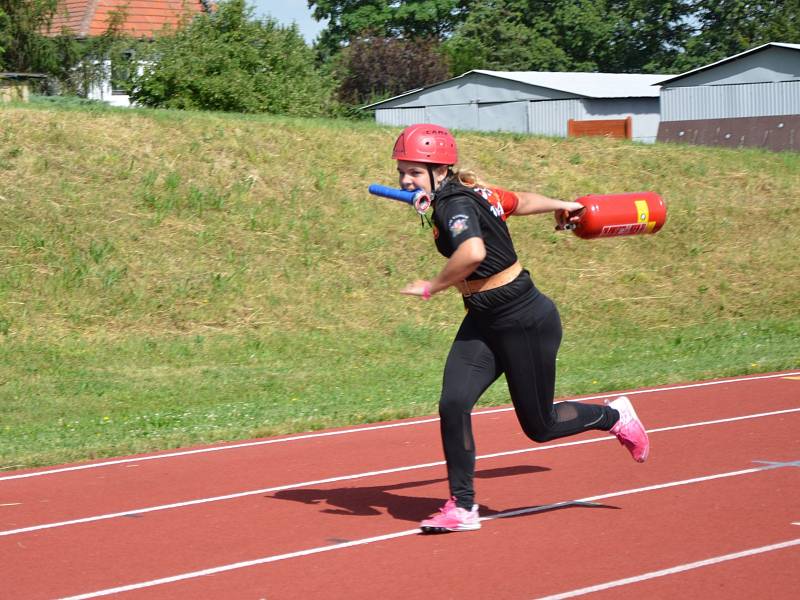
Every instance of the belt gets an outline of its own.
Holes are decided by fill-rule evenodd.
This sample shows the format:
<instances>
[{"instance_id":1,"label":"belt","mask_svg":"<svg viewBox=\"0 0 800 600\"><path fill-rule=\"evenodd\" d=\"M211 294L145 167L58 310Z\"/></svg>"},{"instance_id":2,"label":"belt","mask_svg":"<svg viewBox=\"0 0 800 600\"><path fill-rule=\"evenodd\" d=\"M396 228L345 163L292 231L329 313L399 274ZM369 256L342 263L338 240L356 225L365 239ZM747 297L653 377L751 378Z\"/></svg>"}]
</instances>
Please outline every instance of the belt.
<instances>
[{"instance_id":1,"label":"belt","mask_svg":"<svg viewBox=\"0 0 800 600\"><path fill-rule=\"evenodd\" d=\"M517 261L509 267L501 271L486 278L470 280L464 280L454 284L464 297L472 296L472 294L489 290L503 286L515 280L522 271L522 265Z\"/></svg>"}]
</instances>

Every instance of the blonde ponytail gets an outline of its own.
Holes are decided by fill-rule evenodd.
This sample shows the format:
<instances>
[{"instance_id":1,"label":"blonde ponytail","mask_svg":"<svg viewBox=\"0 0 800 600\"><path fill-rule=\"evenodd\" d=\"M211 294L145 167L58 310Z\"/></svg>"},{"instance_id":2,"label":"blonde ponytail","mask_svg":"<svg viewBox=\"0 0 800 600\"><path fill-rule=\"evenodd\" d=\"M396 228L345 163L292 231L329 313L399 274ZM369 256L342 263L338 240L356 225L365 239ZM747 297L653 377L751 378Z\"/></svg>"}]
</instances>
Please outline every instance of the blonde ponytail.
<instances>
[{"instance_id":1,"label":"blonde ponytail","mask_svg":"<svg viewBox=\"0 0 800 600\"><path fill-rule=\"evenodd\" d=\"M460 183L465 186L470 188L479 187L488 187L488 184L479 177L476 172L470 169L462 169L464 168L457 169L453 168L453 177Z\"/></svg>"}]
</instances>

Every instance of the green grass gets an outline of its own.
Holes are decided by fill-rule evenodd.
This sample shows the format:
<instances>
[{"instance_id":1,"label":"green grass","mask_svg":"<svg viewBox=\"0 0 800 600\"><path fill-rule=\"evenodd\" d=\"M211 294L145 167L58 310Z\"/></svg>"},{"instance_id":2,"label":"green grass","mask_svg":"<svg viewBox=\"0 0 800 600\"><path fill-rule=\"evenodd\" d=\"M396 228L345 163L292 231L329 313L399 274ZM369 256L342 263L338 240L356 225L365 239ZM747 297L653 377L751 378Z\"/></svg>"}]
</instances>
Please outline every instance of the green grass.
<instances>
[{"instance_id":1,"label":"green grass","mask_svg":"<svg viewBox=\"0 0 800 600\"><path fill-rule=\"evenodd\" d=\"M70 106L0 107L0 467L5 469L435 413L443 361L463 310L454 292L421 303L395 293L409 280L434 274L442 263L415 215L405 206L368 196L368 183L395 184L390 149L398 130L369 123ZM553 231L550 217L510 220L520 255L541 289L558 302L566 332L559 360L559 396L800 367L800 280L798 276L800 155L667 145L648 146L598 139L557 139L457 132L464 162L497 184L568 198L591 192L656 190L670 207L666 226L658 235L588 241ZM483 405L509 402L500 382L485 395Z\"/></svg>"},{"instance_id":2,"label":"green grass","mask_svg":"<svg viewBox=\"0 0 800 600\"><path fill-rule=\"evenodd\" d=\"M1 449L5 468L51 463L53 455L64 461L115 455L206 442L320 429L329 426L362 423L434 413L442 362L448 349L448 338L435 328L422 326L374 336L345 338L325 333L301 336L252 334L235 336L149 338L99 343L73 337L54 344L9 344L0 349L3 402L0 419L3 424ZM632 330L611 332L594 340L582 340L576 332L567 332L560 358L559 395L587 393L797 367L799 325L766 321L744 327L734 324L699 326L655 336ZM509 403L502 379L484 396L481 406Z\"/></svg>"}]
</instances>

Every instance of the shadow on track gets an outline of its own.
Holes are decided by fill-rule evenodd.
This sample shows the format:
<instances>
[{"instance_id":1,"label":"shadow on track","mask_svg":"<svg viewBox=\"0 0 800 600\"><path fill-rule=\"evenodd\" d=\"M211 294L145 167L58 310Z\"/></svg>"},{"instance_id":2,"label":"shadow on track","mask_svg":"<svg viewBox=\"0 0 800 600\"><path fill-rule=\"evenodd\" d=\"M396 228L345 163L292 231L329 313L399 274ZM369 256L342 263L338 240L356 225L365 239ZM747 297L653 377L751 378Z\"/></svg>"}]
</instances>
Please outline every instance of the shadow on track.
<instances>
[{"instance_id":1,"label":"shadow on track","mask_svg":"<svg viewBox=\"0 0 800 600\"><path fill-rule=\"evenodd\" d=\"M295 501L307 504L317 504L324 503L325 507L320 512L352 516L375 516L386 513L397 519L416 522L439 509L444 501L442 497L432 498L398 495L390 492L446 482L446 477L425 480L406 482L381 486L295 489L280 491L266 498ZM474 477L481 479L521 476L548 471L548 468L530 465L521 465L504 468L477 470ZM498 512L486 508L487 516Z\"/></svg>"}]
</instances>

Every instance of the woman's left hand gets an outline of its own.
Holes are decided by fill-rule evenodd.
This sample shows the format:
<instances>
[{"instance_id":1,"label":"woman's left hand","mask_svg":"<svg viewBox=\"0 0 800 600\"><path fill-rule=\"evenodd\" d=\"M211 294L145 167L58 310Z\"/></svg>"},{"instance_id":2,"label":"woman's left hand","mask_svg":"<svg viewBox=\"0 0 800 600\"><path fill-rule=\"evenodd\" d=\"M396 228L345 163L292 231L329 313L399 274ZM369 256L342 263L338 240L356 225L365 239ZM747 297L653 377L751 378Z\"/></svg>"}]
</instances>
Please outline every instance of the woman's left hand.
<instances>
[{"instance_id":1,"label":"woman's left hand","mask_svg":"<svg viewBox=\"0 0 800 600\"><path fill-rule=\"evenodd\" d=\"M401 294L419 296L425 299L429 299L431 296L431 282L426 280L418 280L409 284L405 288L400 291Z\"/></svg>"}]
</instances>

